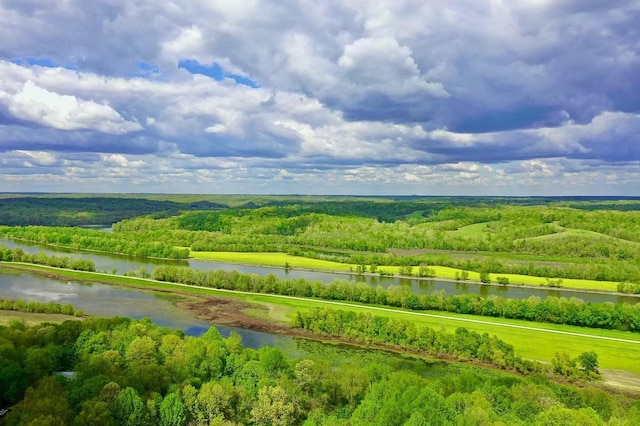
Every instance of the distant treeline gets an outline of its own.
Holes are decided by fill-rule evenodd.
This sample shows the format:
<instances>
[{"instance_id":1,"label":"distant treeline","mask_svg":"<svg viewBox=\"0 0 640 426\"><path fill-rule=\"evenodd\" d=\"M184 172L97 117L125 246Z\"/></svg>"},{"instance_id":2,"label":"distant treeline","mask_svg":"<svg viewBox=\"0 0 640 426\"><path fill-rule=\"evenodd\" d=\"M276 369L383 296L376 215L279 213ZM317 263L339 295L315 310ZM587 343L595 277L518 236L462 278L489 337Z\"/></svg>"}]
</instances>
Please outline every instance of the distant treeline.
<instances>
[{"instance_id":1,"label":"distant treeline","mask_svg":"<svg viewBox=\"0 0 640 426\"><path fill-rule=\"evenodd\" d=\"M177 248L172 245L161 240L154 240L142 238L136 234L116 234L94 230L77 228L32 226L24 227L10 227L0 226L0 236L44 244L59 246L79 250L91 250L140 257L149 257L173 259L186 259L189 254L189 249Z\"/></svg>"},{"instance_id":2,"label":"distant treeline","mask_svg":"<svg viewBox=\"0 0 640 426\"><path fill-rule=\"evenodd\" d=\"M415 310L434 310L476 315L571 325L594 328L611 329L640 332L640 303L635 305L603 303L585 303L582 299L549 297L543 300L535 296L520 300L492 296L485 298L471 294L446 296L444 290L430 295L417 295L406 286L392 286L387 289L381 287L373 288L364 283L359 283L338 279L326 285L318 281L282 279L274 275L261 276L256 274L245 274L235 271L206 271L174 266L158 266L153 271L152 278L161 281L231 290L345 301L405 308Z\"/></svg>"},{"instance_id":3,"label":"distant treeline","mask_svg":"<svg viewBox=\"0 0 640 426\"><path fill-rule=\"evenodd\" d=\"M281 252L309 257L363 265L413 265L426 264L447 266L480 272L524 274L552 278L569 278L640 283L640 212L586 211L562 207L532 206L458 207L432 211L426 217L419 213L391 223L381 222L374 218L336 215L307 211L309 206L289 206L202 212L188 212L176 217L158 220L138 218L120 222L113 227L117 234L127 235L136 234L140 240L171 242L175 246L190 247L194 251ZM538 260L530 262L513 259L517 255L535 256Z\"/></svg>"},{"instance_id":4,"label":"distant treeline","mask_svg":"<svg viewBox=\"0 0 640 426\"><path fill-rule=\"evenodd\" d=\"M226 205L204 201L182 203L171 201L166 201L121 197L28 197L0 198L0 224L14 226L38 225L49 226L71 226L101 224L111 224L126 219L144 215L153 215L157 217L168 217L189 210L204 210L226 208Z\"/></svg>"},{"instance_id":5,"label":"distant treeline","mask_svg":"<svg viewBox=\"0 0 640 426\"><path fill-rule=\"evenodd\" d=\"M37 313L58 314L80 316L84 315L84 312L80 310L76 310L71 304L64 304L64 305L53 302L49 302L27 301L19 299L18 300L4 299L0 298L0 309L8 311L17 311L25 313Z\"/></svg>"}]
</instances>

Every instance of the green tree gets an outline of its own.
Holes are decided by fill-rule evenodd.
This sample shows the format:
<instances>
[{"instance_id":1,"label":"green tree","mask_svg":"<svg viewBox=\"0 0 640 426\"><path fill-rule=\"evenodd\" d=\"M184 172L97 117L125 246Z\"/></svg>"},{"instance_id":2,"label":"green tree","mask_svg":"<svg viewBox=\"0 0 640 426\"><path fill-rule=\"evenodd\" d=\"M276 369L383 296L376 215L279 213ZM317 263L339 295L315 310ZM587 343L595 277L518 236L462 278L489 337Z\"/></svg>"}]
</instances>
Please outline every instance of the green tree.
<instances>
[{"instance_id":1,"label":"green tree","mask_svg":"<svg viewBox=\"0 0 640 426\"><path fill-rule=\"evenodd\" d=\"M187 412L186 408L179 398L177 394L173 393L169 393L162 401L160 405L160 426L182 426L186 424L187 418Z\"/></svg>"},{"instance_id":2,"label":"green tree","mask_svg":"<svg viewBox=\"0 0 640 426\"><path fill-rule=\"evenodd\" d=\"M579 355L577 359L585 373L590 374L598 374L598 355L592 351L587 351L589 352L584 352Z\"/></svg>"},{"instance_id":3,"label":"green tree","mask_svg":"<svg viewBox=\"0 0 640 426\"><path fill-rule=\"evenodd\" d=\"M33 387L28 389L22 402L18 404L15 410L20 419L20 424L31 425L43 424L54 425L66 425L70 423L72 414L69 403L67 393L54 377L47 377Z\"/></svg>"},{"instance_id":4,"label":"green tree","mask_svg":"<svg viewBox=\"0 0 640 426\"><path fill-rule=\"evenodd\" d=\"M138 426L144 424L147 416L145 404L139 396L135 389L128 387L119 392L113 404L113 411L115 416L121 425L130 426Z\"/></svg>"},{"instance_id":5,"label":"green tree","mask_svg":"<svg viewBox=\"0 0 640 426\"><path fill-rule=\"evenodd\" d=\"M78 415L74 420L74 426L115 426L116 423L109 409L109 405L105 402L97 399L92 399L84 402L82 405L82 409Z\"/></svg>"},{"instance_id":6,"label":"green tree","mask_svg":"<svg viewBox=\"0 0 640 426\"><path fill-rule=\"evenodd\" d=\"M267 386L260 389L258 394L258 398L251 412L251 417L253 422L258 425L288 426L292 424L294 420L295 406L289 399L286 390L279 386Z\"/></svg>"}]
</instances>

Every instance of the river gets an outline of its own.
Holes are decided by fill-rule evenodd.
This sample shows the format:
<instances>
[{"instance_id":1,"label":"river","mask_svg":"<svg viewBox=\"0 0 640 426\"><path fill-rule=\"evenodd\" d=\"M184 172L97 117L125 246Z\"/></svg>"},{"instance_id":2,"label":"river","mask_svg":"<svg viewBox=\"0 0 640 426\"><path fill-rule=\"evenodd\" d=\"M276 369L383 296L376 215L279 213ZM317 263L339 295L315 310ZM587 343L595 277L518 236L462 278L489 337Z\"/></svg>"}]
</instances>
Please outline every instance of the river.
<instances>
[{"instance_id":1,"label":"river","mask_svg":"<svg viewBox=\"0 0 640 426\"><path fill-rule=\"evenodd\" d=\"M0 244L10 248L19 248L29 253L43 252L49 255L59 255L66 254L93 261L97 271L122 273L143 268L150 272L158 265L188 266L199 270L236 270L243 273L253 273L261 275L273 274L281 278L315 280L327 283L337 279L364 282L374 287L379 285L386 288L392 285L410 286L415 294L430 294L436 291L444 290L448 294L478 294L484 297L495 295L507 298L523 299L533 295L543 299L548 296L563 297L577 297L587 302L596 303L609 302L618 304L625 303L634 304L640 302L640 296L607 294L544 288L535 288L516 286L503 286L474 284L437 280L428 280L393 277L382 277L370 275L362 275L301 270L293 270L285 271L284 268L242 265L230 263L189 260L168 260L141 258L93 252L85 252L0 238Z\"/></svg>"},{"instance_id":2,"label":"river","mask_svg":"<svg viewBox=\"0 0 640 426\"><path fill-rule=\"evenodd\" d=\"M70 304L90 315L104 317L121 316L135 319L148 318L158 325L184 330L187 335L200 336L213 325L199 319L191 312L180 308L174 305L174 296L96 283L81 283L40 276L26 272L0 269L0 298L47 302L51 301L62 304ZM331 362L331 357L336 357L343 361L350 359L355 363L362 365L368 362L383 362L401 368L406 368L412 366L423 369L440 362L408 358L398 354L341 344L328 344L315 341L265 333L234 327L216 325L223 337L227 337L232 330L241 335L244 346L257 349L263 346L277 346L291 358L316 358Z\"/></svg>"}]
</instances>

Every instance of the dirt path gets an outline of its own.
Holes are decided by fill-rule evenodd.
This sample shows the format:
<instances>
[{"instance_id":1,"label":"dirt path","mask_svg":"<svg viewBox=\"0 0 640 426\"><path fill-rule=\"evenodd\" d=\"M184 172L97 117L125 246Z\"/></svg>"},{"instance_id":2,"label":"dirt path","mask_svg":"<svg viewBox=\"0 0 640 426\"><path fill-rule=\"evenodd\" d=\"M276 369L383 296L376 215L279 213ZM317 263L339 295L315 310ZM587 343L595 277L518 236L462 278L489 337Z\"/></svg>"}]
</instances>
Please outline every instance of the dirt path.
<instances>
[{"instance_id":1,"label":"dirt path","mask_svg":"<svg viewBox=\"0 0 640 426\"><path fill-rule=\"evenodd\" d=\"M203 296L196 299L183 300L176 303L177 306L195 313L198 318L213 324L230 326L273 334L287 335L293 337L304 337L308 338L312 335L306 331L289 327L286 322L279 321L270 314L271 310L269 306L265 306L261 304L253 304L229 298L210 296ZM256 315L255 310L262 311L263 315ZM253 314L246 313L254 310ZM264 318L269 316L269 320Z\"/></svg>"}]
</instances>

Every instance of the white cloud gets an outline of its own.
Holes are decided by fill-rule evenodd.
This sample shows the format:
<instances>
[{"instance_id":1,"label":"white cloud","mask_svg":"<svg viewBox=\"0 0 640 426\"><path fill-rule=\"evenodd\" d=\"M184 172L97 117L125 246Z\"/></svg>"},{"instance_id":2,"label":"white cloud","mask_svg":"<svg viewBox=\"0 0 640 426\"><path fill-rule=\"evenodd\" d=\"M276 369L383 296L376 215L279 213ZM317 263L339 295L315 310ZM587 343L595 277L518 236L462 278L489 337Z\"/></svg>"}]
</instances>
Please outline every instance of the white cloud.
<instances>
[{"instance_id":1,"label":"white cloud","mask_svg":"<svg viewBox=\"0 0 640 426\"><path fill-rule=\"evenodd\" d=\"M61 130L71 130L88 129L118 135L142 129L140 124L123 119L120 114L108 105L80 99L70 95L62 95L49 91L38 86L30 80L25 82L20 91L13 95L0 92L0 100L7 108L11 114L17 118Z\"/></svg>"},{"instance_id":2,"label":"white cloud","mask_svg":"<svg viewBox=\"0 0 640 426\"><path fill-rule=\"evenodd\" d=\"M628 164L640 160L640 102L637 92L640 58L637 54L639 10L634 2L535 1L521 2L493 1L424 2L419 0L261 1L186 0L179 5L168 0L95 0L70 0L56 3L36 1L0 2L0 151L12 154L1 173L20 173L20 165L30 164L28 173L66 173L70 180L103 174L111 189L129 173L141 185L174 182L227 182L222 188L263 183L278 178L282 188L303 192L302 184L342 191L341 181L363 190L368 185L406 185L407 191L428 192L437 186L491 185L491 180L516 187L512 174L536 189L562 178L583 189L590 178L629 186L637 178ZM205 66L219 65L227 72L245 76L260 84L257 90L228 79L219 81L178 68L179 60L194 60Z\"/></svg>"}]
</instances>

